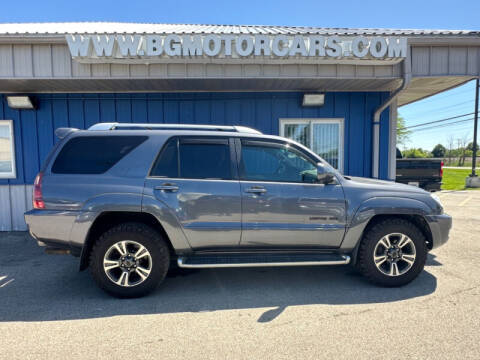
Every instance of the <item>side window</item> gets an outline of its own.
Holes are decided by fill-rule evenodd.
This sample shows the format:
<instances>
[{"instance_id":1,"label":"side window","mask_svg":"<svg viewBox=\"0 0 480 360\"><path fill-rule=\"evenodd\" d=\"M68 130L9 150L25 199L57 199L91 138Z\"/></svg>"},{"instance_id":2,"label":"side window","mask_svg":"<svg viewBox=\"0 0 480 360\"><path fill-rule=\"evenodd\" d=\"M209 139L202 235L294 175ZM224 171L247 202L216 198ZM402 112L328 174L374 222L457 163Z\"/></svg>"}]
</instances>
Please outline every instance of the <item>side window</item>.
<instances>
[{"instance_id":1,"label":"side window","mask_svg":"<svg viewBox=\"0 0 480 360\"><path fill-rule=\"evenodd\" d=\"M206 142L198 141L184 142L180 141L180 177L194 179L232 179L231 171L230 150L228 141L222 142Z\"/></svg>"},{"instance_id":2,"label":"side window","mask_svg":"<svg viewBox=\"0 0 480 360\"><path fill-rule=\"evenodd\" d=\"M270 145L256 144L253 142L242 143L242 160L243 180L260 181L264 181L310 183L316 182L317 176L317 169L315 164L297 150L281 145L274 144Z\"/></svg>"},{"instance_id":3,"label":"side window","mask_svg":"<svg viewBox=\"0 0 480 360\"><path fill-rule=\"evenodd\" d=\"M64 145L57 157L51 169L52 173L63 174L100 174L106 172L131 151L147 139L147 136L80 136L71 139Z\"/></svg>"},{"instance_id":4,"label":"side window","mask_svg":"<svg viewBox=\"0 0 480 360\"><path fill-rule=\"evenodd\" d=\"M10 120L0 120L0 178L16 178L15 159L15 154L13 134L13 122Z\"/></svg>"},{"instance_id":5,"label":"side window","mask_svg":"<svg viewBox=\"0 0 480 360\"><path fill-rule=\"evenodd\" d=\"M151 172L151 176L174 178L178 177L178 139L174 138L169 140L162 150L160 154L157 158L152 168Z\"/></svg>"}]
</instances>

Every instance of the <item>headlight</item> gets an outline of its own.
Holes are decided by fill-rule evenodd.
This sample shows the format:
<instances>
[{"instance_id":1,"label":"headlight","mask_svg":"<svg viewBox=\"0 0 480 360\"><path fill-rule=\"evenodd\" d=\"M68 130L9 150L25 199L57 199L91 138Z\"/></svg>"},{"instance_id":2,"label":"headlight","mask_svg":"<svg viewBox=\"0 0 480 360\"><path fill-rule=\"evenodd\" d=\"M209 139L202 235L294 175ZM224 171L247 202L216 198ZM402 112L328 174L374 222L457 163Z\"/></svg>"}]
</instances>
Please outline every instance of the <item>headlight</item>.
<instances>
[{"instance_id":1,"label":"headlight","mask_svg":"<svg viewBox=\"0 0 480 360\"><path fill-rule=\"evenodd\" d=\"M441 210L442 213L443 211L443 205L440 199L436 194L432 193L430 195L438 205Z\"/></svg>"}]
</instances>

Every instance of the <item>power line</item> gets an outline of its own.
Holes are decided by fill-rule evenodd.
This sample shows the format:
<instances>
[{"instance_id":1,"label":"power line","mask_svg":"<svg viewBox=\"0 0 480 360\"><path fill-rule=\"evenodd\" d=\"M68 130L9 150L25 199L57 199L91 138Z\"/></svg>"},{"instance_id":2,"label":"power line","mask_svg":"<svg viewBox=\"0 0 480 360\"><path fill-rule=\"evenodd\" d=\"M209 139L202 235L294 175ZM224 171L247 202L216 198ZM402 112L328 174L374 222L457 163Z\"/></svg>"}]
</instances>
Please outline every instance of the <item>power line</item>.
<instances>
[{"instance_id":1,"label":"power line","mask_svg":"<svg viewBox=\"0 0 480 360\"><path fill-rule=\"evenodd\" d=\"M438 113L440 111L444 111L451 108L457 107L463 105L465 106L467 104L472 103L474 102L473 98L472 100L470 100L442 107L438 108L434 108L431 110L419 112L420 113L415 112L415 115L420 115L428 113L434 112Z\"/></svg>"},{"instance_id":2,"label":"power line","mask_svg":"<svg viewBox=\"0 0 480 360\"><path fill-rule=\"evenodd\" d=\"M450 120L459 118L465 116L472 115L475 113L471 112L473 113L468 113L451 117L431 121L414 125L405 127L400 129L397 128L397 130L405 130L414 128L431 124L436 123L438 123Z\"/></svg>"},{"instance_id":3,"label":"power line","mask_svg":"<svg viewBox=\"0 0 480 360\"><path fill-rule=\"evenodd\" d=\"M472 117L467 119L456 121L450 123L437 125L432 126L425 128L415 130L412 132L417 132L434 129L439 128L448 127L452 125L469 121L471 121L475 118Z\"/></svg>"}]
</instances>

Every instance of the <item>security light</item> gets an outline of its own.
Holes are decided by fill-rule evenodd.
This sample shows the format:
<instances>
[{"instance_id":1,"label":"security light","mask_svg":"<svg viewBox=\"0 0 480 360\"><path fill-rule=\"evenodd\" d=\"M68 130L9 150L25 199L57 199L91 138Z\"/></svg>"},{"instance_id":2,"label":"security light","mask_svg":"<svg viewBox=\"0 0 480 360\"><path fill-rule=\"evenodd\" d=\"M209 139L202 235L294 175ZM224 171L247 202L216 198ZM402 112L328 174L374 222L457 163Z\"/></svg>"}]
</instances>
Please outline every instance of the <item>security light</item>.
<instances>
[{"instance_id":1,"label":"security light","mask_svg":"<svg viewBox=\"0 0 480 360\"><path fill-rule=\"evenodd\" d=\"M325 94L321 93L315 94L316 93L312 94L304 94L302 106L320 106L324 105L324 102Z\"/></svg>"},{"instance_id":2,"label":"security light","mask_svg":"<svg viewBox=\"0 0 480 360\"><path fill-rule=\"evenodd\" d=\"M31 98L28 96L7 96L7 98L8 106L13 109L33 109L35 108Z\"/></svg>"}]
</instances>

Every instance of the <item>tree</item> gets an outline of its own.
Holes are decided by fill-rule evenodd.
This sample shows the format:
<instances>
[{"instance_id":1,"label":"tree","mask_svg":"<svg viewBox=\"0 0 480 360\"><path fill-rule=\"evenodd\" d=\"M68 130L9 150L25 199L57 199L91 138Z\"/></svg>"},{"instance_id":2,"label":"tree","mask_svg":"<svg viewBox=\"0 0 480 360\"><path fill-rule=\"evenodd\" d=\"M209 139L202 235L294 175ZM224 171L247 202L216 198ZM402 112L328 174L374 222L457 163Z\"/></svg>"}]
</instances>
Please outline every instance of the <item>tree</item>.
<instances>
[{"instance_id":1,"label":"tree","mask_svg":"<svg viewBox=\"0 0 480 360\"><path fill-rule=\"evenodd\" d=\"M405 121L403 117L399 116L397 118L397 144L401 145L405 145L409 140L410 134L411 134L411 130L407 130L405 125Z\"/></svg>"},{"instance_id":2,"label":"tree","mask_svg":"<svg viewBox=\"0 0 480 360\"><path fill-rule=\"evenodd\" d=\"M427 151L426 151L421 148L412 148L403 151L403 157L406 158L427 158L431 156L431 154Z\"/></svg>"},{"instance_id":3,"label":"tree","mask_svg":"<svg viewBox=\"0 0 480 360\"><path fill-rule=\"evenodd\" d=\"M433 157L438 158L442 158L445 156L446 152L446 148L441 144L438 144L433 148L432 153Z\"/></svg>"}]
</instances>

